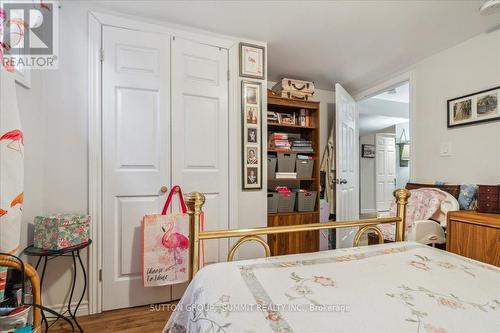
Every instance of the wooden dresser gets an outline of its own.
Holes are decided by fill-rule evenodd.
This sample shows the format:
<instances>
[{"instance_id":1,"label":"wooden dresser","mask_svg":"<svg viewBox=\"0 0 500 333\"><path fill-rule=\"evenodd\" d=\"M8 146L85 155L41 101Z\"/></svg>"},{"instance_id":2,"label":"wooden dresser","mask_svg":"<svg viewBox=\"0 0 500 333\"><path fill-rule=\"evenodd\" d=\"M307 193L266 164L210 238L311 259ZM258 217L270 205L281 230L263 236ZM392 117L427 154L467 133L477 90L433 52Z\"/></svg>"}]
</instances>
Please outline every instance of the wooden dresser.
<instances>
[{"instance_id":1,"label":"wooden dresser","mask_svg":"<svg viewBox=\"0 0 500 333\"><path fill-rule=\"evenodd\" d=\"M457 211L448 213L447 230L447 240L446 247L447 251L500 267L500 214L493 214L479 213L475 211Z\"/></svg>"}]
</instances>

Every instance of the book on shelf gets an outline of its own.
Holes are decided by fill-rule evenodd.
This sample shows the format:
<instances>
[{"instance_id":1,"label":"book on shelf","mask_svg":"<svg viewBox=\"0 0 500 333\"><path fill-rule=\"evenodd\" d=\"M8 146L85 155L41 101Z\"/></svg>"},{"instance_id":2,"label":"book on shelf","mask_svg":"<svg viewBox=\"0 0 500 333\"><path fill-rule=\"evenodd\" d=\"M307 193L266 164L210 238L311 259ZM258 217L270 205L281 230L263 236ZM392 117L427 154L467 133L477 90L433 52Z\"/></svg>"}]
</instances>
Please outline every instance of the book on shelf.
<instances>
[{"instance_id":1,"label":"book on shelf","mask_svg":"<svg viewBox=\"0 0 500 333\"><path fill-rule=\"evenodd\" d=\"M269 111L267 111L267 119L268 123L280 124L279 118L279 116L277 112Z\"/></svg>"},{"instance_id":2,"label":"book on shelf","mask_svg":"<svg viewBox=\"0 0 500 333\"><path fill-rule=\"evenodd\" d=\"M309 127L311 126L310 121L310 111L305 109L301 109L296 112L287 113L281 112L267 111L267 119L268 123L273 124L295 125L300 126Z\"/></svg>"},{"instance_id":3,"label":"book on shelf","mask_svg":"<svg viewBox=\"0 0 500 333\"><path fill-rule=\"evenodd\" d=\"M295 125L296 123L296 118L295 113L278 113L279 118L279 122L280 124Z\"/></svg>"},{"instance_id":4,"label":"book on shelf","mask_svg":"<svg viewBox=\"0 0 500 333\"><path fill-rule=\"evenodd\" d=\"M280 140L288 140L288 135L287 133L283 133L275 132L276 133L272 133L270 137L275 140L277 139Z\"/></svg>"},{"instance_id":5,"label":"book on shelf","mask_svg":"<svg viewBox=\"0 0 500 333\"><path fill-rule=\"evenodd\" d=\"M288 139L289 137L287 133L283 133L275 132L277 133L272 133L269 137L269 147L273 149L278 149L286 151L286 150L290 150L291 146L291 144L289 140Z\"/></svg>"},{"instance_id":6,"label":"book on shelf","mask_svg":"<svg viewBox=\"0 0 500 333\"><path fill-rule=\"evenodd\" d=\"M299 152L313 152L312 141L307 140L297 139L298 140L293 140L291 145L292 149L293 150Z\"/></svg>"},{"instance_id":7,"label":"book on shelf","mask_svg":"<svg viewBox=\"0 0 500 333\"><path fill-rule=\"evenodd\" d=\"M296 179L297 177L297 173L295 172L276 172L276 174L275 178L278 179Z\"/></svg>"},{"instance_id":8,"label":"book on shelf","mask_svg":"<svg viewBox=\"0 0 500 333\"><path fill-rule=\"evenodd\" d=\"M296 158L300 160L310 160L314 159L313 157L309 155L305 155L297 154L297 157Z\"/></svg>"}]
</instances>

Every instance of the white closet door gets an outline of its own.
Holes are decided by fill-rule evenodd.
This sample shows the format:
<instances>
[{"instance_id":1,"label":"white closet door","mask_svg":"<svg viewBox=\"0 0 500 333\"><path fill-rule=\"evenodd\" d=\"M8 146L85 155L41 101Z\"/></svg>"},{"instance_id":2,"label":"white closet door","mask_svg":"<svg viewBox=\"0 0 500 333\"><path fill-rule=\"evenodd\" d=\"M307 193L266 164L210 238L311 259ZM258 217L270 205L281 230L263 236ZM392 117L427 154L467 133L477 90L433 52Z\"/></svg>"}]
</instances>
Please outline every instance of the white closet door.
<instances>
[{"instance_id":1,"label":"white closet door","mask_svg":"<svg viewBox=\"0 0 500 333\"><path fill-rule=\"evenodd\" d=\"M393 134L376 134L376 206L377 212L389 211L391 204L394 200L393 193L396 187L396 153L395 138Z\"/></svg>"},{"instance_id":2,"label":"white closet door","mask_svg":"<svg viewBox=\"0 0 500 333\"><path fill-rule=\"evenodd\" d=\"M102 195L103 217L102 237L103 257L102 273L103 283L103 310L108 310L167 301L171 300L171 287L144 288L141 275L141 220L143 215L160 212L166 196L159 190L163 186L170 186L170 37L166 35L140 32L112 27L103 27L102 109L103 189Z\"/></svg>"},{"instance_id":3,"label":"white closet door","mask_svg":"<svg viewBox=\"0 0 500 333\"><path fill-rule=\"evenodd\" d=\"M228 144L228 81L227 77L228 63L228 50L193 42L177 37L172 41L172 97L173 101L172 114L172 159L173 183L181 186L185 192L197 191L205 194L206 202L204 207L205 215L205 230L228 229ZM213 262L224 261L227 255L228 240L205 242L205 262Z\"/></svg>"}]
</instances>

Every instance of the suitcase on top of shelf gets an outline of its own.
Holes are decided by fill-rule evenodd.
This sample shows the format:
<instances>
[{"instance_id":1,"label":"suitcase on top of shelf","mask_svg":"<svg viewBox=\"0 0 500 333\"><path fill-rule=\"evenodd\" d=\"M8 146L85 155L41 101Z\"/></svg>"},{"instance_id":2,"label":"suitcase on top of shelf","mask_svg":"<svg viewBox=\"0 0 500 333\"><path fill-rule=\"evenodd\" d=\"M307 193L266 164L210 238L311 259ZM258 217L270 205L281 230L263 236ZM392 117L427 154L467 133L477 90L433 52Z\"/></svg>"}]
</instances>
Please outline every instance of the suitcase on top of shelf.
<instances>
[{"instance_id":1,"label":"suitcase on top of shelf","mask_svg":"<svg viewBox=\"0 0 500 333\"><path fill-rule=\"evenodd\" d=\"M299 92L291 91L282 91L281 93L281 97L292 99L302 100L307 101L312 100L312 94Z\"/></svg>"},{"instance_id":2,"label":"suitcase on top of shelf","mask_svg":"<svg viewBox=\"0 0 500 333\"><path fill-rule=\"evenodd\" d=\"M273 86L272 90L278 93L280 93L283 91L298 92L306 94L313 95L315 90L314 83L310 81L299 80L287 78L283 78Z\"/></svg>"}]
</instances>

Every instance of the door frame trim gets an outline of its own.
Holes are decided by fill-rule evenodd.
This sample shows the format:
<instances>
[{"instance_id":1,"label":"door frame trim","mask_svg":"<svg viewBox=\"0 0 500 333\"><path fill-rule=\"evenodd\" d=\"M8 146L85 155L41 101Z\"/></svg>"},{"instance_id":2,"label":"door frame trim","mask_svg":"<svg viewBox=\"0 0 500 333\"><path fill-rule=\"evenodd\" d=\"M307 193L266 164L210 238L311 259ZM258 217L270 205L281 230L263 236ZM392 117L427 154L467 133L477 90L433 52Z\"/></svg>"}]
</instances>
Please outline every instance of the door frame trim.
<instances>
[{"instance_id":1,"label":"door frame trim","mask_svg":"<svg viewBox=\"0 0 500 333\"><path fill-rule=\"evenodd\" d=\"M374 96L384 91L398 86L405 82L409 82L409 119L410 127L409 140L411 144L409 165L410 169L410 181L413 181L415 176L415 170L414 166L416 165L415 160L416 142L415 131L416 109L416 75L415 70L410 70L386 80L373 85L372 87L359 92L354 95L354 97L357 102Z\"/></svg>"},{"instance_id":2,"label":"door frame trim","mask_svg":"<svg viewBox=\"0 0 500 333\"><path fill-rule=\"evenodd\" d=\"M229 74L228 91L229 133L230 140L228 170L230 179L239 172L238 159L233 157L239 156L239 148L236 143L231 144L232 128L240 128L240 109L238 100L239 77L238 46L240 41L247 42L267 47L266 43L227 36L211 33L196 29L162 22L149 23L122 15L92 11L88 11L88 18L88 134L88 211L93 220L91 227L91 236L93 243L89 250L88 268L89 284L88 294L89 302L89 314L94 314L102 312L102 284L99 273L102 267L102 179L102 123L101 119L102 109L101 59L102 31L103 26L111 26L146 32L165 33L172 36L176 36L200 43L227 49ZM229 200L228 205L229 209L228 218L229 228L238 228L238 205L240 189L238 182L229 182L228 195ZM234 137L239 139L239 133Z\"/></svg>"}]
</instances>

